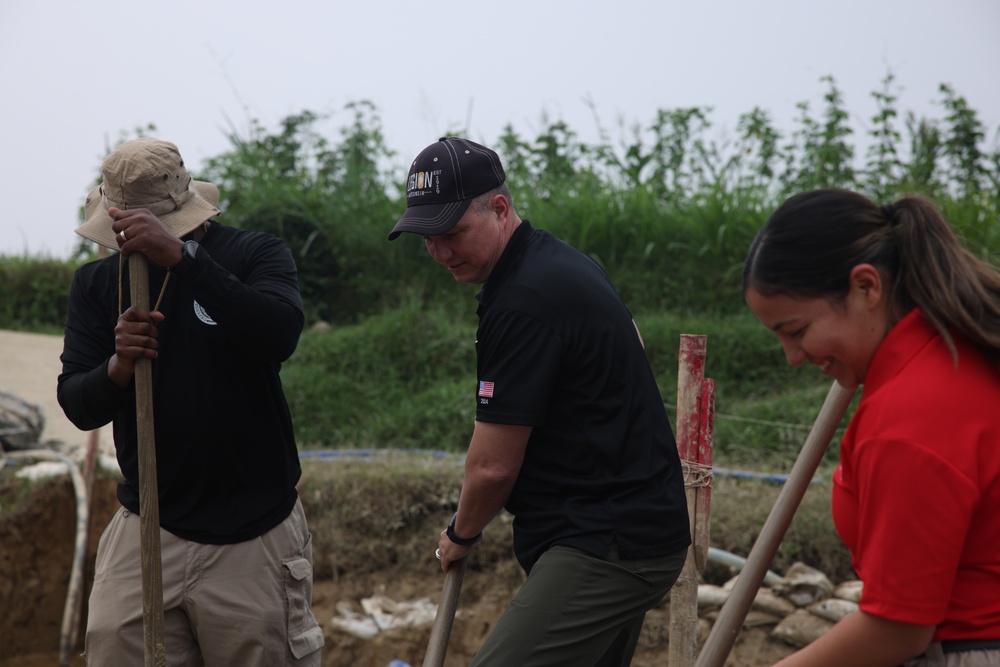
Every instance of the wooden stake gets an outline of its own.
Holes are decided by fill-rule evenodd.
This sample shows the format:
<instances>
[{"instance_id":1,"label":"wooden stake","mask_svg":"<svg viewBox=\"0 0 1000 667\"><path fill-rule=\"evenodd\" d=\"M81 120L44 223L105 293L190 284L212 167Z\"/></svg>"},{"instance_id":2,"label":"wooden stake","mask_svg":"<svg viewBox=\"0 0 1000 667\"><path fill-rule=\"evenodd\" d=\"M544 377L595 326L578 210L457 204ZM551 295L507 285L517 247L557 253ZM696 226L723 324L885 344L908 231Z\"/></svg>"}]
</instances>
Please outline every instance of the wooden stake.
<instances>
[{"instance_id":1,"label":"wooden stake","mask_svg":"<svg viewBox=\"0 0 1000 667\"><path fill-rule=\"evenodd\" d=\"M144 649L144 667L166 667L162 587L162 569L159 528L158 494L152 396L152 372L150 359L137 359L135 368L136 406L140 495L141 561L142 577ZM146 310L150 307L147 257L139 253L131 253L129 259L130 292L132 306Z\"/></svg>"},{"instance_id":2,"label":"wooden stake","mask_svg":"<svg viewBox=\"0 0 1000 667\"><path fill-rule=\"evenodd\" d=\"M723 606L694 667L722 667L736 640L769 566L841 420L849 407L855 391L846 389L834 382L793 467L765 523L729 596Z\"/></svg>"},{"instance_id":3,"label":"wooden stake","mask_svg":"<svg viewBox=\"0 0 1000 667\"><path fill-rule=\"evenodd\" d=\"M692 541L683 569L670 594L670 616L668 662L673 667L692 667L696 658L698 618L697 609L698 573L707 558L708 518L708 495L698 479L689 484L686 478L686 494ZM705 379L706 336L682 334L679 351L676 429L676 440L680 457L691 470L691 464L700 471L704 460L711 466L711 425L706 423L714 413L714 382Z\"/></svg>"},{"instance_id":4,"label":"wooden stake","mask_svg":"<svg viewBox=\"0 0 1000 667\"><path fill-rule=\"evenodd\" d=\"M452 564L445 576L445 582L441 601L437 609L422 667L443 667L445 656L456 611L467 562L468 555Z\"/></svg>"}]
</instances>

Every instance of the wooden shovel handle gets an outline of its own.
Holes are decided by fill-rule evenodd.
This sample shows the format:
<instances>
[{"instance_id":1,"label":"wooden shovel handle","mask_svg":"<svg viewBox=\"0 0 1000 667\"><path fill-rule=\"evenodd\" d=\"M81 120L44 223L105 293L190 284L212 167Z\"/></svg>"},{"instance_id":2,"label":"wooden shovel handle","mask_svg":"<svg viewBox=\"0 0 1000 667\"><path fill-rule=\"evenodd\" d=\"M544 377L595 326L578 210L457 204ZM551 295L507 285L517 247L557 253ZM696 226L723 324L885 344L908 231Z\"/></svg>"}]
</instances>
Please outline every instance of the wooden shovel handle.
<instances>
[{"instance_id":1,"label":"wooden shovel handle","mask_svg":"<svg viewBox=\"0 0 1000 667\"><path fill-rule=\"evenodd\" d=\"M159 529L158 492L153 414L151 359L137 359L135 367L136 408L140 497L140 525L144 646L144 667L165 667L166 661L163 600L162 593L162 568ZM131 305L148 311L150 306L147 257L139 253L128 255Z\"/></svg>"},{"instance_id":2,"label":"wooden shovel handle","mask_svg":"<svg viewBox=\"0 0 1000 667\"><path fill-rule=\"evenodd\" d=\"M421 667L443 667L446 652L454 619L456 612L468 556L466 556L452 564L445 576L445 581L441 601L438 607L424 659Z\"/></svg>"}]
</instances>

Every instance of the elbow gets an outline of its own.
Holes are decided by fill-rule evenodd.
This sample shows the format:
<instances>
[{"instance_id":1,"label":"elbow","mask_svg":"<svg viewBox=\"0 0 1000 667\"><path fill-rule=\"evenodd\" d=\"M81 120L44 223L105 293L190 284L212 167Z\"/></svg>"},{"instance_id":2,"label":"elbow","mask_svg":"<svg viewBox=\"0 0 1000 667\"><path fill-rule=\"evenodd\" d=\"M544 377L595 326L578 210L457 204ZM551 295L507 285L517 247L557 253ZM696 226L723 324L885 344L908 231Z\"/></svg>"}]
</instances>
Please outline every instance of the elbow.
<instances>
[{"instance_id":1,"label":"elbow","mask_svg":"<svg viewBox=\"0 0 1000 667\"><path fill-rule=\"evenodd\" d=\"M56 395L57 401L65 416L72 424L78 428L84 428L77 422L81 417L76 410L73 409L73 402L68 395L69 393L61 377L58 382Z\"/></svg>"},{"instance_id":2,"label":"elbow","mask_svg":"<svg viewBox=\"0 0 1000 667\"><path fill-rule=\"evenodd\" d=\"M299 332L288 332L291 335L283 336L277 341L273 350L273 360L279 363L283 363L290 358L297 348L300 336Z\"/></svg>"},{"instance_id":3,"label":"elbow","mask_svg":"<svg viewBox=\"0 0 1000 667\"><path fill-rule=\"evenodd\" d=\"M504 466L493 465L481 467L476 470L475 475L480 485L495 489L508 489L512 488L517 479L519 472L519 468L511 468Z\"/></svg>"},{"instance_id":4,"label":"elbow","mask_svg":"<svg viewBox=\"0 0 1000 667\"><path fill-rule=\"evenodd\" d=\"M304 316L301 310L294 309L288 313L277 317L272 322L270 328L259 341L257 348L257 356L271 362L282 363L288 360L297 348L304 325Z\"/></svg>"},{"instance_id":5,"label":"elbow","mask_svg":"<svg viewBox=\"0 0 1000 667\"><path fill-rule=\"evenodd\" d=\"M904 623L900 623L896 626L900 632L896 632L898 639L897 644L900 648L902 652L905 652L908 660L924 653L932 642L936 629L936 625L912 625Z\"/></svg>"},{"instance_id":6,"label":"elbow","mask_svg":"<svg viewBox=\"0 0 1000 667\"><path fill-rule=\"evenodd\" d=\"M77 428L83 431L88 431L103 427L112 421L112 417L103 418L96 414L85 398L85 391L81 383L83 379L79 376L63 375L58 379L56 395L57 401L67 419Z\"/></svg>"},{"instance_id":7,"label":"elbow","mask_svg":"<svg viewBox=\"0 0 1000 667\"><path fill-rule=\"evenodd\" d=\"M97 422L84 413L83 409L74 409L73 403L65 399L62 390L57 393L57 400L67 419L77 428L84 431L94 430L104 425Z\"/></svg>"},{"instance_id":8,"label":"elbow","mask_svg":"<svg viewBox=\"0 0 1000 667\"><path fill-rule=\"evenodd\" d=\"M907 641L901 645L901 649L906 655L906 660L912 659L925 653L933 638L935 626L928 626L923 633L916 633L909 636Z\"/></svg>"},{"instance_id":9,"label":"elbow","mask_svg":"<svg viewBox=\"0 0 1000 667\"><path fill-rule=\"evenodd\" d=\"M304 314L301 309L295 308L282 321L282 334L280 338L277 350L278 357L277 361L282 362L287 361L292 355L297 348L304 326Z\"/></svg>"}]
</instances>

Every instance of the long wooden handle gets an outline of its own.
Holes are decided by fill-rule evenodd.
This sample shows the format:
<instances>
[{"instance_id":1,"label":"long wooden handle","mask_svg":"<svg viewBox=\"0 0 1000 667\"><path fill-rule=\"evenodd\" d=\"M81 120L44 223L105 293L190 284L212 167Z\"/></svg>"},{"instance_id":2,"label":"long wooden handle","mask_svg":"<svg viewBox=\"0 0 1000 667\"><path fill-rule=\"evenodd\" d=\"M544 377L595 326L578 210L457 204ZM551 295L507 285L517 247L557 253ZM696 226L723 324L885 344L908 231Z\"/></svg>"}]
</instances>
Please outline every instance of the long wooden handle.
<instances>
[{"instance_id":1,"label":"long wooden handle","mask_svg":"<svg viewBox=\"0 0 1000 667\"><path fill-rule=\"evenodd\" d=\"M732 649L769 566L841 420L847 411L855 391L845 389L835 382L829 392L820 412L766 521L729 596L723 606L695 663L695 667L721 667Z\"/></svg>"},{"instance_id":2,"label":"long wooden handle","mask_svg":"<svg viewBox=\"0 0 1000 667\"><path fill-rule=\"evenodd\" d=\"M443 667L446 652L462 586L468 555L453 563L446 574L442 598L437 610L422 667Z\"/></svg>"},{"instance_id":3,"label":"long wooden handle","mask_svg":"<svg viewBox=\"0 0 1000 667\"><path fill-rule=\"evenodd\" d=\"M152 396L152 372L150 359L136 360L135 374L140 505L141 557L143 604L144 667L165 667L166 659L162 586L162 569L159 527L158 494ZM130 296L132 305L146 310L150 308L147 258L139 253L132 253L129 257Z\"/></svg>"}]
</instances>

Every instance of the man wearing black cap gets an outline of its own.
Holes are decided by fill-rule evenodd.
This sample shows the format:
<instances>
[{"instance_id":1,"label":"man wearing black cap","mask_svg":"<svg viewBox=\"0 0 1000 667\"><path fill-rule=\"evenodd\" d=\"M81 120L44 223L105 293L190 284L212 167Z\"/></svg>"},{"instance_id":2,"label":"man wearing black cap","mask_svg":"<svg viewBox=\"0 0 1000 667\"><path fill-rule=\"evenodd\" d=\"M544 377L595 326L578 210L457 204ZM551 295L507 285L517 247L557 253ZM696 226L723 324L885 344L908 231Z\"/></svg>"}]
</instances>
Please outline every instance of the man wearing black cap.
<instances>
[{"instance_id":1,"label":"man wearing black cap","mask_svg":"<svg viewBox=\"0 0 1000 667\"><path fill-rule=\"evenodd\" d=\"M505 507L514 517L514 549L528 578L473 661L472 666L585 665L629 665L646 611L656 605L677 579L691 541L680 462L664 406L632 318L604 272L588 257L517 216L499 157L493 150L464 139L447 137L425 148L412 163L407 180L407 210L388 235L391 241L405 231L421 235L429 254L460 282L484 285L478 296L476 421L466 460L465 474L457 512L440 536L437 552L445 572L477 544L486 525Z\"/></svg>"}]
</instances>

